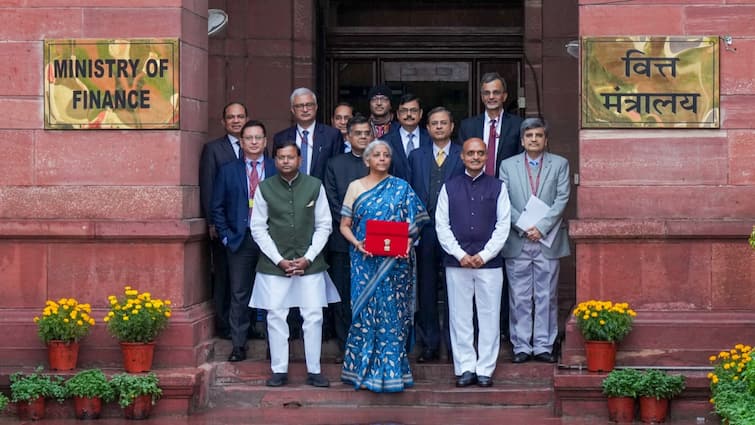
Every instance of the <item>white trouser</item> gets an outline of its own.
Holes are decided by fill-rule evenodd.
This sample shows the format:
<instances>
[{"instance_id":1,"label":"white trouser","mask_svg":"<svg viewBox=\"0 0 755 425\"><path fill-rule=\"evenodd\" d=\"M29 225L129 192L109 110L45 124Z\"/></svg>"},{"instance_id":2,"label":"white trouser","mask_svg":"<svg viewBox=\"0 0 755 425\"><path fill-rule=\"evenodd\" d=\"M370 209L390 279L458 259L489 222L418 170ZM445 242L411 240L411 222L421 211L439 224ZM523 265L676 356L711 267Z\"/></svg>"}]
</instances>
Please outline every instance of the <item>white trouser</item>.
<instances>
[{"instance_id":1,"label":"white trouser","mask_svg":"<svg viewBox=\"0 0 755 425\"><path fill-rule=\"evenodd\" d=\"M454 267L446 267L446 275L449 309L450 336L452 348L455 374L460 375L464 372L474 372L479 376L491 377L495 369L500 347L500 308L503 279L501 268L485 268L477 269ZM478 325L478 348L476 353L474 345L473 301L477 311Z\"/></svg>"},{"instance_id":2,"label":"white trouser","mask_svg":"<svg viewBox=\"0 0 755 425\"><path fill-rule=\"evenodd\" d=\"M511 340L514 353L540 354L552 351L558 330L557 317L558 313L557 296L557 287L559 271L559 259L546 259L542 254L539 242L525 241L521 254L517 258L506 258L506 268L509 281L510 329Z\"/></svg>"},{"instance_id":3,"label":"white trouser","mask_svg":"<svg viewBox=\"0 0 755 425\"><path fill-rule=\"evenodd\" d=\"M271 368L274 373L287 373L289 360L289 328L286 320L290 309L268 310L267 321L271 361ZM307 368L309 373L315 374L320 373L320 360L322 341L322 329L323 315L321 307L311 308L300 307L301 315L303 319L303 335Z\"/></svg>"}]
</instances>

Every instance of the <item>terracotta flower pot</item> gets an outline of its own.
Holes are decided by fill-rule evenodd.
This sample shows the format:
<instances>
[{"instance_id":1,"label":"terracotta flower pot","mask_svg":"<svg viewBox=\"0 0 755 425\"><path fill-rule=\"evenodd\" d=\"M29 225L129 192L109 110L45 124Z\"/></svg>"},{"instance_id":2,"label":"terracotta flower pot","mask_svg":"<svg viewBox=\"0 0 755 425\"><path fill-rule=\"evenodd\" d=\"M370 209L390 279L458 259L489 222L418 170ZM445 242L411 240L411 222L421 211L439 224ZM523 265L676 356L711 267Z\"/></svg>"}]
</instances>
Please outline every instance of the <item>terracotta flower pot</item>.
<instances>
[{"instance_id":1,"label":"terracotta flower pot","mask_svg":"<svg viewBox=\"0 0 755 425\"><path fill-rule=\"evenodd\" d=\"M642 422L649 423L655 423L664 422L667 416L669 401L668 399L658 399L654 397L640 397L640 418Z\"/></svg>"},{"instance_id":2,"label":"terracotta flower pot","mask_svg":"<svg viewBox=\"0 0 755 425\"><path fill-rule=\"evenodd\" d=\"M585 349L587 361L587 370L593 372L609 372L613 370L615 365L616 349L616 345L614 342L606 341L585 341Z\"/></svg>"},{"instance_id":3,"label":"terracotta flower pot","mask_svg":"<svg viewBox=\"0 0 755 425\"><path fill-rule=\"evenodd\" d=\"M152 399L150 395L141 395L136 397L132 403L123 409L125 418L130 419L139 420L148 418L151 412L152 408Z\"/></svg>"},{"instance_id":4,"label":"terracotta flower pot","mask_svg":"<svg viewBox=\"0 0 755 425\"><path fill-rule=\"evenodd\" d=\"M25 421L29 420L34 421L43 419L45 415L45 397L40 397L32 401L26 402L21 401L16 403L17 414L20 420Z\"/></svg>"},{"instance_id":5,"label":"terracotta flower pot","mask_svg":"<svg viewBox=\"0 0 755 425\"><path fill-rule=\"evenodd\" d=\"M72 370L76 368L78 356L79 348L78 342L57 340L52 340L47 343L48 349L48 361L51 368L49 369L62 371L67 370Z\"/></svg>"},{"instance_id":6,"label":"terracotta flower pot","mask_svg":"<svg viewBox=\"0 0 755 425\"><path fill-rule=\"evenodd\" d=\"M153 361L154 349L155 344L153 342L147 343L135 343L121 342L120 344L123 356L124 366L125 371L131 373L150 372Z\"/></svg>"},{"instance_id":7,"label":"terracotta flower pot","mask_svg":"<svg viewBox=\"0 0 755 425\"><path fill-rule=\"evenodd\" d=\"M612 421L620 423L631 423L634 421L635 413L635 399L632 397L608 397L607 402L608 406L609 418Z\"/></svg>"},{"instance_id":8,"label":"terracotta flower pot","mask_svg":"<svg viewBox=\"0 0 755 425\"><path fill-rule=\"evenodd\" d=\"M76 419L96 419L100 417L102 405L101 399L98 397L88 398L90 397L73 397L75 413Z\"/></svg>"}]
</instances>

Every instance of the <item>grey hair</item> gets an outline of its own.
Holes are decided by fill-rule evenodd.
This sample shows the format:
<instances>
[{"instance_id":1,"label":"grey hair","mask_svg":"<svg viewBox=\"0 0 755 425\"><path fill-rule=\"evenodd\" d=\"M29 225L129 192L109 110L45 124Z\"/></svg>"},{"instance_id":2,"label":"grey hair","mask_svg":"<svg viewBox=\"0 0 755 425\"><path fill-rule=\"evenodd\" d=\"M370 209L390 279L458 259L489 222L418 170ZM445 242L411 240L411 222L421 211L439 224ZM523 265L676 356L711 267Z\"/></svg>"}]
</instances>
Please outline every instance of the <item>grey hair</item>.
<instances>
[{"instance_id":1,"label":"grey hair","mask_svg":"<svg viewBox=\"0 0 755 425\"><path fill-rule=\"evenodd\" d=\"M538 128L543 128L545 136L548 137L549 127L547 123L544 119L538 117L528 118L524 120L520 126L520 134L522 138L526 130Z\"/></svg>"},{"instance_id":2,"label":"grey hair","mask_svg":"<svg viewBox=\"0 0 755 425\"><path fill-rule=\"evenodd\" d=\"M389 143L380 139L376 139L371 142L367 146L362 155L364 159L365 163L367 163L367 159L378 146L385 146L388 151L390 156L392 157L392 149Z\"/></svg>"},{"instance_id":3,"label":"grey hair","mask_svg":"<svg viewBox=\"0 0 755 425\"><path fill-rule=\"evenodd\" d=\"M317 104L317 99L316 95L313 91L308 88L302 87L296 89L291 93L290 98L290 102L291 106L293 106L295 97L305 95L311 95L314 99L315 104Z\"/></svg>"},{"instance_id":4,"label":"grey hair","mask_svg":"<svg viewBox=\"0 0 755 425\"><path fill-rule=\"evenodd\" d=\"M501 82L503 87L503 91L507 93L507 85L504 79L496 72L489 72L485 74L481 77L481 81L480 86L484 85L485 84L490 83L497 80Z\"/></svg>"}]
</instances>

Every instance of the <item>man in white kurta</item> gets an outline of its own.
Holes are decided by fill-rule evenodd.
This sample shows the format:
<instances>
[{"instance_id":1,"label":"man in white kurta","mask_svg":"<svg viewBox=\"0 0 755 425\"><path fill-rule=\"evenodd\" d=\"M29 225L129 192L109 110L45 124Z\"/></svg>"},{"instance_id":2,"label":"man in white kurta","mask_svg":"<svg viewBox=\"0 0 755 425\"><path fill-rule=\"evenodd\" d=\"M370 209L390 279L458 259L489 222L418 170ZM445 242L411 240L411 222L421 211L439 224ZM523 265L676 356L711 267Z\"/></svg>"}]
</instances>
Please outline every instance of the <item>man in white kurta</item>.
<instances>
[{"instance_id":1,"label":"man in white kurta","mask_svg":"<svg viewBox=\"0 0 755 425\"><path fill-rule=\"evenodd\" d=\"M339 301L337 291L326 272L327 268L322 252L332 228L332 221L326 196L320 180L298 172L301 154L294 142L284 142L274 147L274 154L278 175L262 182L254 197L251 224L252 235L264 256L258 263L250 307L266 309L270 348L272 376L267 382L267 386L280 386L288 383L289 329L286 320L290 308L299 307L304 321L303 326L306 361L308 373L307 384L319 387L329 387L329 381L321 374L320 365L323 314L321 309L330 303Z\"/></svg>"},{"instance_id":2,"label":"man in white kurta","mask_svg":"<svg viewBox=\"0 0 755 425\"><path fill-rule=\"evenodd\" d=\"M482 139L472 138L464 143L461 156L465 166L465 174L449 179L441 189L438 199L435 218L437 235L441 246L447 254L444 260L449 306L450 334L457 388L475 384L486 388L493 385L492 377L500 348L499 320L503 280L503 262L499 254L508 236L510 224L510 204L506 188L500 180L484 172L487 155L486 147ZM476 352L474 345L473 304L477 311L478 325L478 346Z\"/></svg>"}]
</instances>

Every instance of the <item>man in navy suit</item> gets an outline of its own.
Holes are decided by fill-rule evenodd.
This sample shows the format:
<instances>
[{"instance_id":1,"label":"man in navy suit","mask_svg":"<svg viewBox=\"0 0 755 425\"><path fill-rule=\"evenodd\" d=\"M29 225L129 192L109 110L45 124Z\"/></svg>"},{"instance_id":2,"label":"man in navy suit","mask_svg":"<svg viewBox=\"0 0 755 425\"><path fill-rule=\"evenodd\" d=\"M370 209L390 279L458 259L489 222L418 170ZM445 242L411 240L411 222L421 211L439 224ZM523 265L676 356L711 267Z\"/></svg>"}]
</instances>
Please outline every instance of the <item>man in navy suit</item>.
<instances>
[{"instance_id":1,"label":"man in navy suit","mask_svg":"<svg viewBox=\"0 0 755 425\"><path fill-rule=\"evenodd\" d=\"M251 236L250 221L254 194L260 181L276 173L274 161L264 155L267 142L265 128L261 122L253 120L246 123L240 131L241 148L243 152L242 158L228 163L221 167L214 182L212 205L212 215L219 240L225 247L228 258L231 294L229 319L233 349L228 360L232 362L246 360L246 342L248 330L254 323L254 312L248 308L256 265L260 255L259 248Z\"/></svg>"},{"instance_id":2,"label":"man in navy suit","mask_svg":"<svg viewBox=\"0 0 755 425\"><path fill-rule=\"evenodd\" d=\"M339 130L341 133L343 141L343 147L340 151L347 153L351 151L351 146L348 137L347 125L349 120L354 116L354 110L352 105L348 102L342 101L335 106L331 120L331 126Z\"/></svg>"},{"instance_id":3,"label":"man in navy suit","mask_svg":"<svg viewBox=\"0 0 755 425\"><path fill-rule=\"evenodd\" d=\"M443 270L441 263L443 252L437 239L434 222L435 208L441 188L448 179L464 173L464 166L461 160L461 150L458 144L451 143L450 139L454 126L452 113L444 107L436 107L428 113L427 128L433 143L414 150L409 154L410 184L425 206L432 220L431 224L423 227L418 245L417 266L418 298L417 331L423 344L423 350L417 361L421 363L439 359L440 329L437 304L439 284L443 284L444 279L439 275ZM450 349L450 343L446 347Z\"/></svg>"},{"instance_id":4,"label":"man in navy suit","mask_svg":"<svg viewBox=\"0 0 755 425\"><path fill-rule=\"evenodd\" d=\"M519 142L521 120L520 116L506 113L504 106L508 96L506 83L498 73L492 72L483 75L481 81L481 99L485 107L485 112L479 115L465 119L461 122L458 135L460 144L471 138L479 138L484 140L487 149L488 163L485 168L485 172L490 175L499 176L498 172L501 161L523 151Z\"/></svg>"},{"instance_id":5,"label":"man in navy suit","mask_svg":"<svg viewBox=\"0 0 755 425\"><path fill-rule=\"evenodd\" d=\"M397 114L400 125L397 129L391 131L381 138L392 146L393 154L391 164L391 175L408 181L410 172L408 158L412 150L431 144L430 136L426 129L419 126L423 112L419 98L413 94L407 93L400 98L398 106Z\"/></svg>"},{"instance_id":6,"label":"man in navy suit","mask_svg":"<svg viewBox=\"0 0 755 425\"><path fill-rule=\"evenodd\" d=\"M286 141L295 141L302 154L300 169L301 173L313 176L323 181L328 160L343 151L343 137L338 129L329 126L315 121L318 108L316 95L309 88L298 88L290 95L291 109L296 125L281 131L274 135L274 141L276 145Z\"/></svg>"},{"instance_id":7,"label":"man in navy suit","mask_svg":"<svg viewBox=\"0 0 755 425\"><path fill-rule=\"evenodd\" d=\"M222 165L238 159L241 152L239 141L240 132L247 120L248 114L246 106L238 102L231 102L224 107L221 122L225 129L227 134L204 145L199 166L199 180L201 207L207 224L210 241L212 280L212 289L216 318L215 326L216 334L223 338L230 338L229 311L230 300L228 276L228 266L225 248L220 241L213 221L211 204L213 195L213 185L218 170Z\"/></svg>"}]
</instances>

